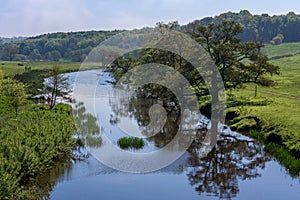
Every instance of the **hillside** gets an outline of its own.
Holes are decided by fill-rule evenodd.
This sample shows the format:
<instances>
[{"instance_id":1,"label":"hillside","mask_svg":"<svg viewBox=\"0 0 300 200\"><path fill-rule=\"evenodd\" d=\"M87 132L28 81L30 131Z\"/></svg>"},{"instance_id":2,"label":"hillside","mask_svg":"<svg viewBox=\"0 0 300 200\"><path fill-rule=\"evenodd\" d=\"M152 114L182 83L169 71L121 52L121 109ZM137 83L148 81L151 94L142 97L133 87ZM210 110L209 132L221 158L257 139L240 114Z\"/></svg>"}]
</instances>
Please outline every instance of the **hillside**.
<instances>
[{"instance_id":1,"label":"hillside","mask_svg":"<svg viewBox=\"0 0 300 200\"><path fill-rule=\"evenodd\" d=\"M0 60L9 61L42 61L57 61L61 60L77 62L82 62L92 49L106 39L125 30L116 30L112 31L89 31L62 33L51 33L7 43L0 42ZM257 15L253 15L246 10L244 10L238 13L229 12L213 17L207 17L200 20L196 20L186 25L179 26L178 30L189 33L190 34L197 30L198 25L207 25L210 23L220 23L221 21L230 19L241 23L244 31L238 36L244 41L254 41L266 44L272 42L278 44L282 42L296 42L300 41L300 16L292 12L285 15L274 16L270 16L267 14ZM270 57L278 56L271 53ZM122 41L117 44L122 46ZM293 47L297 52L297 46Z\"/></svg>"},{"instance_id":2,"label":"hillside","mask_svg":"<svg viewBox=\"0 0 300 200\"><path fill-rule=\"evenodd\" d=\"M0 45L0 56L2 60L11 61L18 61L31 60L36 61L41 60L56 61L63 60L76 61L74 62L82 61L85 57L93 48L106 39L122 31L116 31L97 31L75 32L71 32L65 33L61 32L57 33L46 34L34 37L27 38L27 39L4 44Z\"/></svg>"},{"instance_id":3,"label":"hillside","mask_svg":"<svg viewBox=\"0 0 300 200\"><path fill-rule=\"evenodd\" d=\"M221 21L230 19L239 22L243 27L243 32L239 36L244 42L249 41L262 42L260 43L266 44L270 43L271 40L279 34L282 34L283 38L282 42L296 42L300 41L300 15L295 14L294 12L290 12L285 15L277 15L269 16L268 14L256 15L252 15L248 10L244 10L237 13L229 12L213 17L207 17L200 20L196 20L182 27L187 32L191 32L196 31L197 25L203 25L205 26L211 23L220 23Z\"/></svg>"}]
</instances>

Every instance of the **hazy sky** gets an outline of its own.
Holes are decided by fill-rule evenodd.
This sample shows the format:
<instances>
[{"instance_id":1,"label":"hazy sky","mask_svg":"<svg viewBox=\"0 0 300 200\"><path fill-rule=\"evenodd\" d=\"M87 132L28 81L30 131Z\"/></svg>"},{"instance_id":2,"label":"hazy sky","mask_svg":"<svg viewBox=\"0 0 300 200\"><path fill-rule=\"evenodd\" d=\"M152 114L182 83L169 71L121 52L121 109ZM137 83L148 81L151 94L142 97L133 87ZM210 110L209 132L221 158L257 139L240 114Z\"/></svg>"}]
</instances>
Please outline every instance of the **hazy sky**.
<instances>
[{"instance_id":1,"label":"hazy sky","mask_svg":"<svg viewBox=\"0 0 300 200\"><path fill-rule=\"evenodd\" d=\"M127 29L140 28L146 26L154 26L156 22L161 21L166 22L178 20L180 24L185 24L196 19L200 19L207 16L214 16L227 11L238 11L246 9L255 14L267 13L272 14L285 14L291 11L300 14L300 1L296 0L199 0L0 0L0 37L23 36L32 36L44 33L62 31L66 32L82 30L98 30Z\"/></svg>"}]
</instances>

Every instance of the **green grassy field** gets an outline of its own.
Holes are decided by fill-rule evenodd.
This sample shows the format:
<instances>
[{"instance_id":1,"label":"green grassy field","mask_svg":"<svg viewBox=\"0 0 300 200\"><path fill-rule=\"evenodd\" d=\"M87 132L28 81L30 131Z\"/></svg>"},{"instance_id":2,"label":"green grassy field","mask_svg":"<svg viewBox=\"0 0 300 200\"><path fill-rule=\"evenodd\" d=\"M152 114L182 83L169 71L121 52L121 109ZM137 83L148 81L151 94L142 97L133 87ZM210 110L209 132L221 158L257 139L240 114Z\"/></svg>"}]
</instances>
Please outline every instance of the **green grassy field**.
<instances>
[{"instance_id":1,"label":"green grassy field","mask_svg":"<svg viewBox=\"0 0 300 200\"><path fill-rule=\"evenodd\" d=\"M278 45L269 45L265 46L262 50L262 53L266 54L271 58L276 56L293 55L299 53L300 53L300 43L298 42L294 43L285 43Z\"/></svg>"},{"instance_id":2,"label":"green grassy field","mask_svg":"<svg viewBox=\"0 0 300 200\"><path fill-rule=\"evenodd\" d=\"M41 71L39 70L46 71L52 69L54 65L56 65L60 68L62 72L68 72L88 69L92 69L99 68L101 64L97 63L93 63L85 64L87 63L82 64L81 62L44 62L40 61L32 62L14 62L0 61L0 68L6 76L13 76L16 74L20 74L25 72L25 66L26 66L30 66L31 67L31 71L36 70ZM17 64L21 64L24 65L24 66L20 66Z\"/></svg>"},{"instance_id":3,"label":"green grassy field","mask_svg":"<svg viewBox=\"0 0 300 200\"><path fill-rule=\"evenodd\" d=\"M44 78L48 76L48 72L55 66L58 66L61 72L64 73L81 70L96 69L102 68L101 63L90 63L70 62L12 62L0 61L0 71L2 71L5 76L9 76L14 78L26 84L28 89L27 92L34 96L38 94L39 89L43 88L43 82ZM25 70L25 65L26 67L30 66L31 70Z\"/></svg>"},{"instance_id":4,"label":"green grassy field","mask_svg":"<svg viewBox=\"0 0 300 200\"><path fill-rule=\"evenodd\" d=\"M274 87L258 87L258 96L254 99L254 85L249 85L244 89L238 90L233 92L236 97L235 98L241 101L258 102L268 102L261 105L253 103L252 104L228 108L228 111L240 112L240 117L231 122L235 128L243 130L243 127L254 125L254 121L249 120L250 118L255 116L260 119L261 133L263 138L275 141L284 145L283 146L299 155L300 151L300 89L300 55L296 54L294 56L277 59L270 61L274 64L280 67L281 75L272 77L277 83ZM300 43L287 43L281 45L273 46L271 45L264 48L263 52L271 57L272 56L300 52Z\"/></svg>"}]
</instances>

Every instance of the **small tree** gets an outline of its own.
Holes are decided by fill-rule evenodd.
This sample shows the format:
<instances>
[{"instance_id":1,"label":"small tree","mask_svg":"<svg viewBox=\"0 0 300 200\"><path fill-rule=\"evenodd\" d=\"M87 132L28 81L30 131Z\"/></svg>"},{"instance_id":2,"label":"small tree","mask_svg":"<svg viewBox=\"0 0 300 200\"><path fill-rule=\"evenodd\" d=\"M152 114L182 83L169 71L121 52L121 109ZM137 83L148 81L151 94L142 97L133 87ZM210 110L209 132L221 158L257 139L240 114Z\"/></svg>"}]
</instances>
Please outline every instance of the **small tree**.
<instances>
[{"instance_id":1,"label":"small tree","mask_svg":"<svg viewBox=\"0 0 300 200\"><path fill-rule=\"evenodd\" d=\"M4 96L8 98L11 105L14 107L16 116L17 118L19 109L24 104L28 96L26 92L26 86L22 83L10 78L3 79L0 74L0 96Z\"/></svg>"},{"instance_id":2,"label":"small tree","mask_svg":"<svg viewBox=\"0 0 300 200\"><path fill-rule=\"evenodd\" d=\"M274 37L273 38L271 41L271 44L277 45L282 43L283 42L284 36L282 34L278 34Z\"/></svg>"},{"instance_id":3,"label":"small tree","mask_svg":"<svg viewBox=\"0 0 300 200\"><path fill-rule=\"evenodd\" d=\"M43 92L49 105L49 108L52 109L55 105L57 101L58 98L60 98L64 100L71 100L70 95L71 91L70 86L67 80L68 78L66 77L62 74L61 73L58 66L54 66L50 72L49 75L50 77L46 79L44 83L44 87Z\"/></svg>"},{"instance_id":4,"label":"small tree","mask_svg":"<svg viewBox=\"0 0 300 200\"><path fill-rule=\"evenodd\" d=\"M14 60L18 52L18 48L14 45L10 44L6 44L6 46L5 44L2 52L2 59L12 61Z\"/></svg>"}]
</instances>

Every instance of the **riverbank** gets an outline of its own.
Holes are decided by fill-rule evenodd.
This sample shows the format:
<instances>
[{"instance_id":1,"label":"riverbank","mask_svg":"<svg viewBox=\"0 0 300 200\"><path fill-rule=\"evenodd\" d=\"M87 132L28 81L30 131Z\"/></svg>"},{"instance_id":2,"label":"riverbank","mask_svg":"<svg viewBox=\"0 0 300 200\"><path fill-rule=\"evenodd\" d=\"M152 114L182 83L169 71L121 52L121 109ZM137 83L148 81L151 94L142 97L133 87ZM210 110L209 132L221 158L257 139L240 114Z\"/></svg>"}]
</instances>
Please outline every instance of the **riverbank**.
<instances>
[{"instance_id":1,"label":"riverbank","mask_svg":"<svg viewBox=\"0 0 300 200\"><path fill-rule=\"evenodd\" d=\"M43 86L44 79L49 77L49 72L54 66L58 66L61 73L75 72L79 70L84 70L99 69L99 63L88 63L83 64L79 62L47 62L43 61L19 62L13 62L1 61L0 68L4 75L5 76L12 77L26 84L28 89L28 93L29 93L33 96L38 95Z\"/></svg>"},{"instance_id":2,"label":"riverbank","mask_svg":"<svg viewBox=\"0 0 300 200\"><path fill-rule=\"evenodd\" d=\"M0 181L0 199L38 199L39 191L34 187L27 186L28 182L51 167L55 162L69 156L74 148L76 144L73 136L75 131L75 127L71 107L63 104L59 104L50 111L45 105L35 105L29 104L19 112L18 117L13 117L0 113L1 126L0 127ZM2 103L6 100L2 98ZM9 109L7 106L5 109Z\"/></svg>"},{"instance_id":3,"label":"riverbank","mask_svg":"<svg viewBox=\"0 0 300 200\"><path fill-rule=\"evenodd\" d=\"M257 86L257 94L255 97L255 85L251 84L240 90L231 91L232 96L227 99L227 116L228 124L235 130L264 141L265 144L271 143L266 150L267 150L290 170L292 174L299 175L300 169L300 133L299 129L300 125L300 89L300 56L298 53L300 43L284 43L280 45L269 45L263 48L262 52L270 57L277 57L270 62L280 67L280 75L272 77L272 80L276 81L276 86L268 87ZM251 130L255 130L258 132L251 135ZM288 54L291 56L281 56Z\"/></svg>"},{"instance_id":4,"label":"riverbank","mask_svg":"<svg viewBox=\"0 0 300 200\"><path fill-rule=\"evenodd\" d=\"M0 199L39 199L40 192L37 188L37 185L28 185L28 183L52 167L55 162L70 159L73 150L76 146L76 142L73 136L76 130L72 113L72 109L70 105L62 104L57 104L52 110L46 105L37 105L28 99L27 100L25 95L22 100L26 103L18 105L18 112L17 116L14 105L9 97L5 96L5 93L1 93L0 98L0 180ZM43 78L41 74L47 72L47 66L42 69L34 70L27 70L19 73L9 75L14 79L18 75L22 76L26 73L31 76L24 76L23 81L29 88L30 97L34 94L31 89L37 90L42 88ZM4 71L4 76L9 76L8 71ZM17 65L17 63L8 63L11 65ZM41 81L39 85L37 81ZM5 90L8 88L2 88Z\"/></svg>"}]
</instances>

